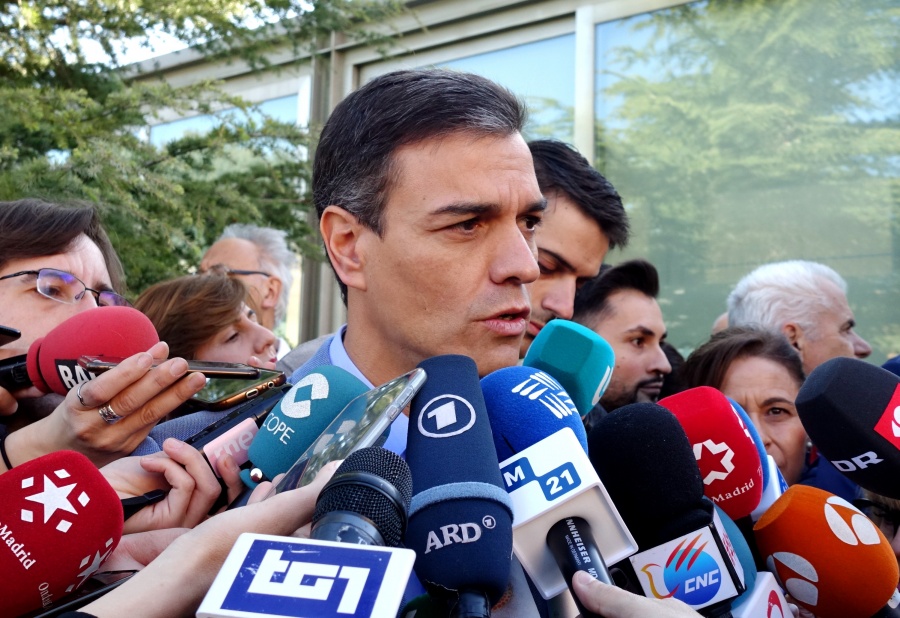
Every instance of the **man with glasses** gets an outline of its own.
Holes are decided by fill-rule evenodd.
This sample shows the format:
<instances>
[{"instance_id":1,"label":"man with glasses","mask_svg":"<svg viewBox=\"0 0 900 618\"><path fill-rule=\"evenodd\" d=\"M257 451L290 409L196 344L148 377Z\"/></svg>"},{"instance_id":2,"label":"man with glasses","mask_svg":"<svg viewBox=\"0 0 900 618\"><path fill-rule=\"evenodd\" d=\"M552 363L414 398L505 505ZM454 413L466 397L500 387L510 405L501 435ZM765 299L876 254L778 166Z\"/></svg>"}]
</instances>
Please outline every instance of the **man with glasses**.
<instances>
[{"instance_id":1,"label":"man with glasses","mask_svg":"<svg viewBox=\"0 0 900 618\"><path fill-rule=\"evenodd\" d=\"M292 280L291 269L296 265L296 257L287 244L285 231L243 224L234 224L226 227L219 239L207 250L200 263L200 272L204 273L215 269L240 279L248 289L248 305L254 310L261 325L274 332L284 324ZM280 359L290 350L290 345L283 339L279 337L276 357Z\"/></svg>"}]
</instances>

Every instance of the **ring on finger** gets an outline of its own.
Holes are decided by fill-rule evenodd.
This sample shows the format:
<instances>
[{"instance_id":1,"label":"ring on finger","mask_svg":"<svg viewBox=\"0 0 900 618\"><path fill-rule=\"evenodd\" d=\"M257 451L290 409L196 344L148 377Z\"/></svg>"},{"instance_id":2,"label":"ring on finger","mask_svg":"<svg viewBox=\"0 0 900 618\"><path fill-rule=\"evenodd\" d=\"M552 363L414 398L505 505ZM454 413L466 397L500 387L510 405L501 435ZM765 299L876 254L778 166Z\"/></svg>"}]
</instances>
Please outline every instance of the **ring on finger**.
<instances>
[{"instance_id":1,"label":"ring on finger","mask_svg":"<svg viewBox=\"0 0 900 618\"><path fill-rule=\"evenodd\" d=\"M125 417L117 414L112 408L109 403L102 405L98 410L98 412L101 418L108 424L113 424Z\"/></svg>"},{"instance_id":2,"label":"ring on finger","mask_svg":"<svg viewBox=\"0 0 900 618\"><path fill-rule=\"evenodd\" d=\"M81 393L81 390L85 382L81 382L78 386L76 391L76 395L81 405L85 408L89 408L92 406L88 406L84 400Z\"/></svg>"}]
</instances>

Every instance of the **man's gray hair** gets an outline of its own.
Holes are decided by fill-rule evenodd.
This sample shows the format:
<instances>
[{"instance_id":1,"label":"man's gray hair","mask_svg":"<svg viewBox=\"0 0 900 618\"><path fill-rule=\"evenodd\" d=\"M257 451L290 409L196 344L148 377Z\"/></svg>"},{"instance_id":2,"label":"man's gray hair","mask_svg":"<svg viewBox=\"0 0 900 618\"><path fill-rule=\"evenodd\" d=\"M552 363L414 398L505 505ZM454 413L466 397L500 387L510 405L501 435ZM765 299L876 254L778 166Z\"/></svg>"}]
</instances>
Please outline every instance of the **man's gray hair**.
<instances>
[{"instance_id":1,"label":"man's gray hair","mask_svg":"<svg viewBox=\"0 0 900 618\"><path fill-rule=\"evenodd\" d=\"M816 316L821 310L831 308L822 292L823 282L830 281L846 294L847 284L839 274L829 267L815 262L799 260L792 260L762 265L742 278L728 296L728 326L759 326L772 330L780 331L785 324L793 322L811 334L816 332Z\"/></svg>"},{"instance_id":2,"label":"man's gray hair","mask_svg":"<svg viewBox=\"0 0 900 618\"><path fill-rule=\"evenodd\" d=\"M231 224L224 229L222 234L218 240L229 238L243 239L253 243L259 249L259 268L279 278L282 283L281 293L275 308L275 325L281 324L285 318L292 282L292 268L297 264L297 258L295 254L289 247L286 240L287 233L283 230L246 224Z\"/></svg>"}]
</instances>

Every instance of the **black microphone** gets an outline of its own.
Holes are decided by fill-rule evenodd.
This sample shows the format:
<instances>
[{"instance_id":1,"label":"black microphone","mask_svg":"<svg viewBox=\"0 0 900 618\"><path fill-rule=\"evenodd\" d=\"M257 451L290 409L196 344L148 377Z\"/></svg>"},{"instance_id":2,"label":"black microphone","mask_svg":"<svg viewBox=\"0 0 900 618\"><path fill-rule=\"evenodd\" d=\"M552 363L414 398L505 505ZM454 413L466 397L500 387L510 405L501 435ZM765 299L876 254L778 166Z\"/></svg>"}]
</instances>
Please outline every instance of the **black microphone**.
<instances>
[{"instance_id":1,"label":"black microphone","mask_svg":"<svg viewBox=\"0 0 900 618\"><path fill-rule=\"evenodd\" d=\"M690 443L676 416L661 406L649 402L625 406L600 419L588 436L589 456L614 503L641 550L620 567L635 578L646 596L663 599L673 597L683 601L706 616L728 615L732 600L745 589L742 567L711 501L704 497L704 485Z\"/></svg>"},{"instance_id":2,"label":"black microphone","mask_svg":"<svg viewBox=\"0 0 900 618\"><path fill-rule=\"evenodd\" d=\"M412 478L410 470L405 461L396 454L380 447L367 447L351 453L343 462L319 495L312 521L311 538L321 540L364 545L400 547L407 524L412 491Z\"/></svg>"},{"instance_id":3,"label":"black microphone","mask_svg":"<svg viewBox=\"0 0 900 618\"><path fill-rule=\"evenodd\" d=\"M888 371L860 360L840 357L828 360L814 369L801 387L796 400L797 411L804 427L815 445L842 474L865 489L900 500L900 424L900 378Z\"/></svg>"},{"instance_id":4,"label":"black microphone","mask_svg":"<svg viewBox=\"0 0 900 618\"><path fill-rule=\"evenodd\" d=\"M412 401L406 457L413 475L414 493L405 544L417 553L415 572L430 594L451 607L450 616L486 617L508 589L512 548L512 509L510 499L503 488L491 431L475 362L466 356L447 355L424 360L419 366L427 372L428 380Z\"/></svg>"}]
</instances>

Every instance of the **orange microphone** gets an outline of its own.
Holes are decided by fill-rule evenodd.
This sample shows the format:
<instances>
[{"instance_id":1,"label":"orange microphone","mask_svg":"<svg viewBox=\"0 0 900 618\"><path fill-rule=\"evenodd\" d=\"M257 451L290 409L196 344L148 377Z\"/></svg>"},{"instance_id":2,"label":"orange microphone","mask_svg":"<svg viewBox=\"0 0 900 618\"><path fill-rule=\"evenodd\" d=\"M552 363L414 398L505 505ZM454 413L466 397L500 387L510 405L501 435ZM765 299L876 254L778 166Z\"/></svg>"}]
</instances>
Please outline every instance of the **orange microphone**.
<instances>
[{"instance_id":1,"label":"orange microphone","mask_svg":"<svg viewBox=\"0 0 900 618\"><path fill-rule=\"evenodd\" d=\"M794 484L763 515L754 527L758 547L768 567L796 603L821 618L884 618L900 616L900 597L896 589L900 575L897 561L889 542L875 525L855 507L841 498L820 489Z\"/></svg>"}]
</instances>

